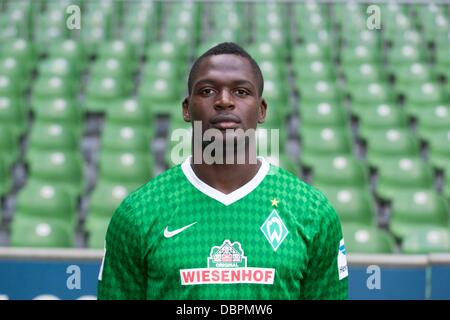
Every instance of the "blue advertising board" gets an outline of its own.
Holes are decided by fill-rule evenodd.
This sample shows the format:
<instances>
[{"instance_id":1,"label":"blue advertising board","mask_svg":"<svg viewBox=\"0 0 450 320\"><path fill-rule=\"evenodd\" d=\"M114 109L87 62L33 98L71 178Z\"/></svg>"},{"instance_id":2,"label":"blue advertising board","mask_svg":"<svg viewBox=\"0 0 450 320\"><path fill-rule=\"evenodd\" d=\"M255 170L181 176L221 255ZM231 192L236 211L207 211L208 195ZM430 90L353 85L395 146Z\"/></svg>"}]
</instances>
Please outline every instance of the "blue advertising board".
<instances>
[{"instance_id":1,"label":"blue advertising board","mask_svg":"<svg viewBox=\"0 0 450 320\"><path fill-rule=\"evenodd\" d=\"M0 257L0 299L24 300L37 299L60 299L64 300L85 299L96 299L97 282L101 261L101 252L97 257L88 259L78 258L62 259L22 258ZM450 299L450 263L429 263L408 265L403 262L397 266L391 262L384 264L382 260L375 259L378 275L373 268L374 261L352 263L349 258L349 299L355 300L398 299L419 300L426 299Z\"/></svg>"}]
</instances>

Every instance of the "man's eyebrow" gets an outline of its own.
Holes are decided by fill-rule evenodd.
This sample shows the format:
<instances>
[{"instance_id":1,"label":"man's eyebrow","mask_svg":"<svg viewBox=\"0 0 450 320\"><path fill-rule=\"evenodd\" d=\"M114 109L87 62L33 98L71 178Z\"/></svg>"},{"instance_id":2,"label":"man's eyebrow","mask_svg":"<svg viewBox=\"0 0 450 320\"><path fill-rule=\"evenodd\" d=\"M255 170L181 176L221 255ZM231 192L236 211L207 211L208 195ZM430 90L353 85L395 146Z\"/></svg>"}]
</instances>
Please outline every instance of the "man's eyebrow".
<instances>
[{"instance_id":1,"label":"man's eyebrow","mask_svg":"<svg viewBox=\"0 0 450 320\"><path fill-rule=\"evenodd\" d=\"M195 82L193 87L196 87L200 85L207 84L216 84L217 82L216 80L208 78L204 79L202 79L196 82ZM246 85L256 88L256 87L252 82L247 80L242 79L240 80L236 80L232 82L235 85Z\"/></svg>"}]
</instances>

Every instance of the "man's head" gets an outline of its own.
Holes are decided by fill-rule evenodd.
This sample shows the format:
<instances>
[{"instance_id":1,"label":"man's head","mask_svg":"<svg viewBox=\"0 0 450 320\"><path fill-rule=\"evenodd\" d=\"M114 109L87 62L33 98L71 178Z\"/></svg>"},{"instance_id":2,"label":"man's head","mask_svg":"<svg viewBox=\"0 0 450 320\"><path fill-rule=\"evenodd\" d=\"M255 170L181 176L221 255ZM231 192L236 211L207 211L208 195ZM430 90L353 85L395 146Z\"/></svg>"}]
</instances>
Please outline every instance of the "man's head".
<instances>
[{"instance_id":1,"label":"man's head","mask_svg":"<svg viewBox=\"0 0 450 320\"><path fill-rule=\"evenodd\" d=\"M211 128L215 128L224 131L228 129L255 129L257 124L264 122L267 105L262 97L263 85L263 78L260 68L250 55L244 49L233 43L222 43L210 49L197 59L193 65L189 74L188 87L189 93L183 102L183 116L186 122L201 121L203 132Z\"/></svg>"},{"instance_id":2,"label":"man's head","mask_svg":"<svg viewBox=\"0 0 450 320\"><path fill-rule=\"evenodd\" d=\"M195 61L191 68L188 79L188 94L190 95L192 91L192 87L196 76L198 76L198 70L199 66L203 59L210 56L220 55L227 54L236 55L247 59L250 63L252 67L255 76L256 76L259 88L259 94L261 97L264 87L264 82L262 73L258 65L254 59L243 48L236 44L231 42L225 42L217 45L211 48L199 57Z\"/></svg>"}]
</instances>

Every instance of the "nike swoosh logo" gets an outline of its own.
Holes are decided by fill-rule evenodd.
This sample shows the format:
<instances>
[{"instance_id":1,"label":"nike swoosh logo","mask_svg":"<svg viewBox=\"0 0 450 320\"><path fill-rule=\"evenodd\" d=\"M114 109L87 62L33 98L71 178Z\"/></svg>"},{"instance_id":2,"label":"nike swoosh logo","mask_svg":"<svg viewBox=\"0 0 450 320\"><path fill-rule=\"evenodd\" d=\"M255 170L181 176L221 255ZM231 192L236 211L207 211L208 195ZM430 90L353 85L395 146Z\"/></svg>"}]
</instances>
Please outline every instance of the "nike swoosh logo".
<instances>
[{"instance_id":1,"label":"nike swoosh logo","mask_svg":"<svg viewBox=\"0 0 450 320\"><path fill-rule=\"evenodd\" d=\"M195 222L193 223L178 229L171 231L168 230L168 226L167 225L164 231L164 237L166 238L170 238L180 233L197 223L198 222Z\"/></svg>"}]
</instances>

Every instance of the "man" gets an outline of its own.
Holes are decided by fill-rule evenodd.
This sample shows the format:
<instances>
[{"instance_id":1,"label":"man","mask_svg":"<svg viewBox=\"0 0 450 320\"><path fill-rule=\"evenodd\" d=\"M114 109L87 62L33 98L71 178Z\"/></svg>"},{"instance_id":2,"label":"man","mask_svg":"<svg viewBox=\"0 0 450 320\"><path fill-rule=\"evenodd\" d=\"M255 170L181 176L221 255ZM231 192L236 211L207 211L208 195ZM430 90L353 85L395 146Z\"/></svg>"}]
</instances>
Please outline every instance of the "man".
<instances>
[{"instance_id":1,"label":"man","mask_svg":"<svg viewBox=\"0 0 450 320\"><path fill-rule=\"evenodd\" d=\"M262 97L263 77L257 64L242 48L232 43L222 43L209 50L194 63L188 79L188 95L182 103L184 121L201 123L203 135L210 129L224 138L218 145L225 145L224 150L211 152L211 156L218 156L218 161L207 165L203 155L197 155L209 146L194 135L194 142L201 145L200 151L193 146L193 155L182 164L171 168L128 196L113 215L106 237L106 253L99 276L98 299L346 299L348 283L344 244L339 219L324 195L290 173L271 165L263 158L252 159L251 147L235 148L233 159L240 151L245 153L245 164L229 164L222 161L225 157L217 154L228 150L238 142L249 140L236 132L254 129L264 121L267 105Z\"/></svg>"}]
</instances>

